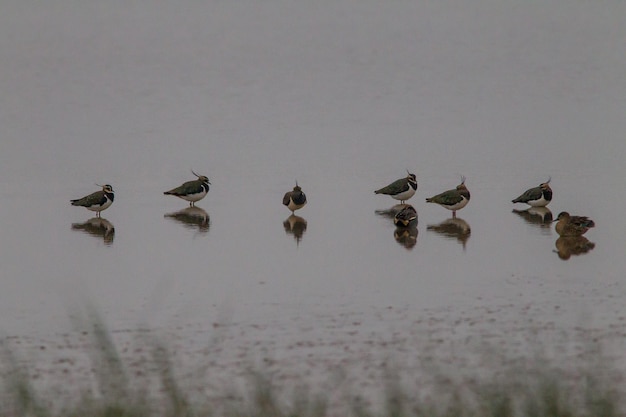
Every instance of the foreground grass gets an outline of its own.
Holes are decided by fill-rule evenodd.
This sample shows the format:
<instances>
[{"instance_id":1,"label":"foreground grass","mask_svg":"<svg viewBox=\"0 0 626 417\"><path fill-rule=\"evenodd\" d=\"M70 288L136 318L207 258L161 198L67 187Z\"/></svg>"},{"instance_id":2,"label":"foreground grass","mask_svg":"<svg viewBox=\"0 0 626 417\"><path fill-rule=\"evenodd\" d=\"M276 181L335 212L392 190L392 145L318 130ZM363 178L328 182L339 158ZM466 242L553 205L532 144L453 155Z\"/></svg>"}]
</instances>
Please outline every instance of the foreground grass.
<instances>
[{"instance_id":1,"label":"foreground grass","mask_svg":"<svg viewBox=\"0 0 626 417\"><path fill-rule=\"evenodd\" d=\"M338 385L330 383L315 393L306 388L306 380L294 386L277 385L264 370L250 370L245 387L225 389L223 399L218 402L191 394L181 387L168 351L158 340L145 338L142 342L150 353L151 359L145 370L148 379L134 380L105 326L96 316L90 325L95 350L88 352L93 368L93 387L74 398L56 398L44 388L37 389L24 364L20 366L15 353L3 346L2 398L0 402L0 417L58 417L155 417L159 416L176 417L313 417L336 416L374 417L378 416L403 417L609 417L624 416L621 385L622 377L610 367L599 352L590 359L563 367L556 366L538 356L488 373L478 372L474 375L449 375L429 365L430 374L424 378L410 379L399 370L388 370L380 384L383 388L380 401L373 401L357 389L343 386L337 396ZM61 386L66 381L54 381Z\"/></svg>"}]
</instances>

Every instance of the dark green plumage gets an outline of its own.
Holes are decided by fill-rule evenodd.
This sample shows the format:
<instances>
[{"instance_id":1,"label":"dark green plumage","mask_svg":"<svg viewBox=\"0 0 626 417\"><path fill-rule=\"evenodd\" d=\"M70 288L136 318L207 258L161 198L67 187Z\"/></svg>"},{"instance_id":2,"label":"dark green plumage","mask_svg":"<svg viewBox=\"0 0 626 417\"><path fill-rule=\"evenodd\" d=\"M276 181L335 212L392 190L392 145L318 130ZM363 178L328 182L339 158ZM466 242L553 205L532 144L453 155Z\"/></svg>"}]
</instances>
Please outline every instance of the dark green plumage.
<instances>
[{"instance_id":1,"label":"dark green plumage","mask_svg":"<svg viewBox=\"0 0 626 417\"><path fill-rule=\"evenodd\" d=\"M376 195L377 194L381 194L390 195L391 197L404 203L404 201L412 197L417 189L418 186L415 174L410 173L407 171L408 175L407 177L399 179L386 186L374 191Z\"/></svg>"},{"instance_id":2,"label":"dark green plumage","mask_svg":"<svg viewBox=\"0 0 626 417\"><path fill-rule=\"evenodd\" d=\"M206 182L201 179L186 182L179 186L171 190L164 192L165 195L173 195L178 197L201 193L205 190L208 191L208 181Z\"/></svg>"},{"instance_id":3,"label":"dark green plumage","mask_svg":"<svg viewBox=\"0 0 626 417\"><path fill-rule=\"evenodd\" d=\"M290 199L296 205L302 205L306 203L306 195L299 186L295 186L293 191L288 192L284 195L283 202L284 205L289 205Z\"/></svg>"},{"instance_id":4,"label":"dark green plumage","mask_svg":"<svg viewBox=\"0 0 626 417\"><path fill-rule=\"evenodd\" d=\"M386 186L380 189L375 191L375 194L395 195L409 190L409 184L406 178L402 178L397 180Z\"/></svg>"},{"instance_id":5,"label":"dark green plumage","mask_svg":"<svg viewBox=\"0 0 626 417\"><path fill-rule=\"evenodd\" d=\"M100 217L100 212L106 209L113 203L114 199L114 192L112 186L108 184L102 186L102 190L98 191L79 199L70 200L71 205L84 207L91 211L97 212L97 217Z\"/></svg>"},{"instance_id":6,"label":"dark green plumage","mask_svg":"<svg viewBox=\"0 0 626 417\"><path fill-rule=\"evenodd\" d=\"M198 180L188 181L179 186L163 193L166 195L173 195L189 202L190 206L194 206L196 202L204 198L208 194L210 182L207 176L196 174L192 169L192 173L198 177Z\"/></svg>"},{"instance_id":7,"label":"dark green plumage","mask_svg":"<svg viewBox=\"0 0 626 417\"><path fill-rule=\"evenodd\" d=\"M464 195L468 200L470 197L469 191L465 190L464 191L455 189L453 190L448 190L435 196L426 199L426 201L438 204L445 206L452 206L461 203Z\"/></svg>"},{"instance_id":8,"label":"dark green plumage","mask_svg":"<svg viewBox=\"0 0 626 417\"><path fill-rule=\"evenodd\" d=\"M521 195L512 201L514 203L524 203L528 204L532 206L546 206L552 199L553 192L549 185L550 179L546 182L541 184L537 187L534 187L527 190Z\"/></svg>"},{"instance_id":9,"label":"dark green plumage","mask_svg":"<svg viewBox=\"0 0 626 417\"><path fill-rule=\"evenodd\" d=\"M296 183L292 191L286 192L283 198L282 203L293 213L297 210L303 207L307 204L307 199L305 194L300 186Z\"/></svg>"},{"instance_id":10,"label":"dark green plumage","mask_svg":"<svg viewBox=\"0 0 626 417\"><path fill-rule=\"evenodd\" d=\"M426 198L426 202L438 204L447 209L453 211L453 217L456 217L456 211L461 209L467 205L470 199L470 193L465 184L465 177L463 177L461 183L455 189L446 191L430 198Z\"/></svg>"},{"instance_id":11,"label":"dark green plumage","mask_svg":"<svg viewBox=\"0 0 626 417\"><path fill-rule=\"evenodd\" d=\"M540 187L536 187L529 189L522 194L511 202L515 203L520 202L525 202L533 200L537 200L540 199L543 193Z\"/></svg>"},{"instance_id":12,"label":"dark green plumage","mask_svg":"<svg viewBox=\"0 0 626 417\"><path fill-rule=\"evenodd\" d=\"M107 198L112 201L114 200L114 193L107 193L104 191L98 191L91 194L80 199L71 200L71 205L84 207L101 206L107 202Z\"/></svg>"},{"instance_id":13,"label":"dark green plumage","mask_svg":"<svg viewBox=\"0 0 626 417\"><path fill-rule=\"evenodd\" d=\"M411 187L414 191L417 187L416 175L410 173L406 178L402 178L395 181L390 184L375 191L375 194L394 195L408 191Z\"/></svg>"}]
</instances>

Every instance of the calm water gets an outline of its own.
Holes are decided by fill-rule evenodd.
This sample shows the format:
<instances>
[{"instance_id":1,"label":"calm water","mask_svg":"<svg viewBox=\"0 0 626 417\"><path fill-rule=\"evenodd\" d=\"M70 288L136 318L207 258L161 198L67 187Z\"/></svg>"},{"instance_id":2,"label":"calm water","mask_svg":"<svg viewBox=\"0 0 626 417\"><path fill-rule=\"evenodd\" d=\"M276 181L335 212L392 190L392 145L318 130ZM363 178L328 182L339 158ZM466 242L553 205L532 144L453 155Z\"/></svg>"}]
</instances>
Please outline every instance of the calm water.
<instances>
[{"instance_id":1,"label":"calm water","mask_svg":"<svg viewBox=\"0 0 626 417\"><path fill-rule=\"evenodd\" d=\"M113 329L130 329L139 323L161 328L189 325L207 326L225 317L232 322L271 325L261 340L295 332L337 319L359 323L363 333L401 331L403 323L444 312L453 324L456 317L471 317L489 327L488 311L500 310L500 325L545 323L565 329L580 325L603 329L623 326L626 289L624 161L626 157L624 3L525 5L511 7L485 0L472 5L455 1L386 4L336 1L291 4L252 1L178 5L170 2L148 8L97 2L45 4L9 1L0 17L0 108L1 279L0 328L5 335L47 335L72 329L71 315L89 302L97 306ZM555 196L549 207L553 219L561 211L590 216L598 225L585 236L596 246L587 253L564 260L556 254L556 231L509 200L550 177ZM398 236L390 218L382 214L397 202L372 192L405 174L407 168L418 175L419 189L411 201L419 215L417 233ZM161 193L192 178L190 169L211 178L210 194L190 213L186 202ZM86 209L69 206L69 201L97 190L95 183L112 183L117 197L98 224ZM456 186L464 174L472 199L451 225L450 212L423 199ZM280 201L297 179L310 200L295 222Z\"/></svg>"}]
</instances>

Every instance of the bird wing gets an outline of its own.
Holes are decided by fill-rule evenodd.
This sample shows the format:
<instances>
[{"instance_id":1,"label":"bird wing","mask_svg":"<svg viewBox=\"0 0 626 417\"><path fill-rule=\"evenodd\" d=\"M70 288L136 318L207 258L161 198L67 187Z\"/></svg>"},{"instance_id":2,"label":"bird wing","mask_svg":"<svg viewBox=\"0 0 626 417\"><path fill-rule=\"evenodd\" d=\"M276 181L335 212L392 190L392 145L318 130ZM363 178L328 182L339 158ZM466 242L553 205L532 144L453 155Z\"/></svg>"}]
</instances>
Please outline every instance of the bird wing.
<instances>
[{"instance_id":1,"label":"bird wing","mask_svg":"<svg viewBox=\"0 0 626 417\"><path fill-rule=\"evenodd\" d=\"M402 178L397 180L390 184L380 189L375 191L376 194L381 194L394 195L408 190L409 186L406 178Z\"/></svg>"},{"instance_id":2,"label":"bird wing","mask_svg":"<svg viewBox=\"0 0 626 417\"><path fill-rule=\"evenodd\" d=\"M295 191L291 193L291 198L295 204L300 205L306 203L306 197L303 191Z\"/></svg>"},{"instance_id":3,"label":"bird wing","mask_svg":"<svg viewBox=\"0 0 626 417\"><path fill-rule=\"evenodd\" d=\"M286 193L283 198L283 205L287 206L288 205L289 205L290 198L292 194L292 192L290 191Z\"/></svg>"},{"instance_id":4,"label":"bird wing","mask_svg":"<svg viewBox=\"0 0 626 417\"><path fill-rule=\"evenodd\" d=\"M525 203L529 201L539 200L542 196L542 191L540 187L535 187L530 189L529 189L517 198L511 201L515 203L520 202L521 202Z\"/></svg>"},{"instance_id":5,"label":"bird wing","mask_svg":"<svg viewBox=\"0 0 626 417\"><path fill-rule=\"evenodd\" d=\"M80 199L71 200L71 204L75 206L81 206L88 207L96 205L103 205L107 200L104 191L98 191L91 194Z\"/></svg>"},{"instance_id":6,"label":"bird wing","mask_svg":"<svg viewBox=\"0 0 626 417\"><path fill-rule=\"evenodd\" d=\"M585 216L572 216L570 223L578 227L585 228L591 228L595 226L595 225L594 221Z\"/></svg>"},{"instance_id":7,"label":"bird wing","mask_svg":"<svg viewBox=\"0 0 626 417\"><path fill-rule=\"evenodd\" d=\"M462 195L459 191L455 189L456 190L449 190L428 199L427 198L427 202L431 202L443 205L454 205L460 203L463 199Z\"/></svg>"},{"instance_id":8,"label":"bird wing","mask_svg":"<svg viewBox=\"0 0 626 417\"><path fill-rule=\"evenodd\" d=\"M197 194L203 191L203 182L196 180L186 182L180 186L168 191L164 193L166 194L178 196L181 195Z\"/></svg>"}]
</instances>

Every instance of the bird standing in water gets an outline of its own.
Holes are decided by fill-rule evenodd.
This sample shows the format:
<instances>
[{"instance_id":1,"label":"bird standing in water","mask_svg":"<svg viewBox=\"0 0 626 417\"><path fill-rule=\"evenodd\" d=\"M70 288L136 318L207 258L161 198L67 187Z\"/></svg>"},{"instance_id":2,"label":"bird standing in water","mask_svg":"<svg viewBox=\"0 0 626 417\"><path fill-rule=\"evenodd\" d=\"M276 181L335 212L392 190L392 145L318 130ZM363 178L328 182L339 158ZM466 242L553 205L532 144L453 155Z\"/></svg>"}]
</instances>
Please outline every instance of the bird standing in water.
<instances>
[{"instance_id":1,"label":"bird standing in water","mask_svg":"<svg viewBox=\"0 0 626 417\"><path fill-rule=\"evenodd\" d=\"M108 184L104 185L95 184L103 188L101 189L103 190L95 192L80 199L71 200L71 205L84 207L91 211L96 211L96 217L100 217L100 213L111 205L114 200L114 192L112 186Z\"/></svg>"},{"instance_id":2,"label":"bird standing in water","mask_svg":"<svg viewBox=\"0 0 626 417\"><path fill-rule=\"evenodd\" d=\"M430 198L426 198L426 202L438 204L447 209L453 211L453 218L456 218L456 211L465 207L468 203L470 199L470 193L465 184L465 177L462 177L462 182L454 189L443 192Z\"/></svg>"},{"instance_id":3,"label":"bird standing in water","mask_svg":"<svg viewBox=\"0 0 626 417\"><path fill-rule=\"evenodd\" d=\"M293 190L286 193L283 198L283 203L288 209L292 211L292 214L297 210L305 206L307 202L306 196L296 181L296 185L294 186Z\"/></svg>"},{"instance_id":4,"label":"bird standing in water","mask_svg":"<svg viewBox=\"0 0 626 417\"><path fill-rule=\"evenodd\" d=\"M196 174L193 170L191 171L197 178L197 180L187 181L180 186L163 193L166 195L173 195L189 202L189 205L193 207L196 202L204 198L208 192L210 183L208 177Z\"/></svg>"},{"instance_id":5,"label":"bird standing in water","mask_svg":"<svg viewBox=\"0 0 626 417\"><path fill-rule=\"evenodd\" d=\"M532 188L527 190L521 195L512 201L514 203L525 203L533 207L545 207L551 202L553 194L552 190L549 185L551 179L549 178L546 182L541 184L537 187Z\"/></svg>"},{"instance_id":6,"label":"bird standing in water","mask_svg":"<svg viewBox=\"0 0 626 417\"><path fill-rule=\"evenodd\" d=\"M375 191L374 190L375 194L382 194L389 195L393 198L400 201L402 204L414 195L416 191L418 186L416 178L416 175L411 173L407 170L408 177L399 179L386 186Z\"/></svg>"}]
</instances>

